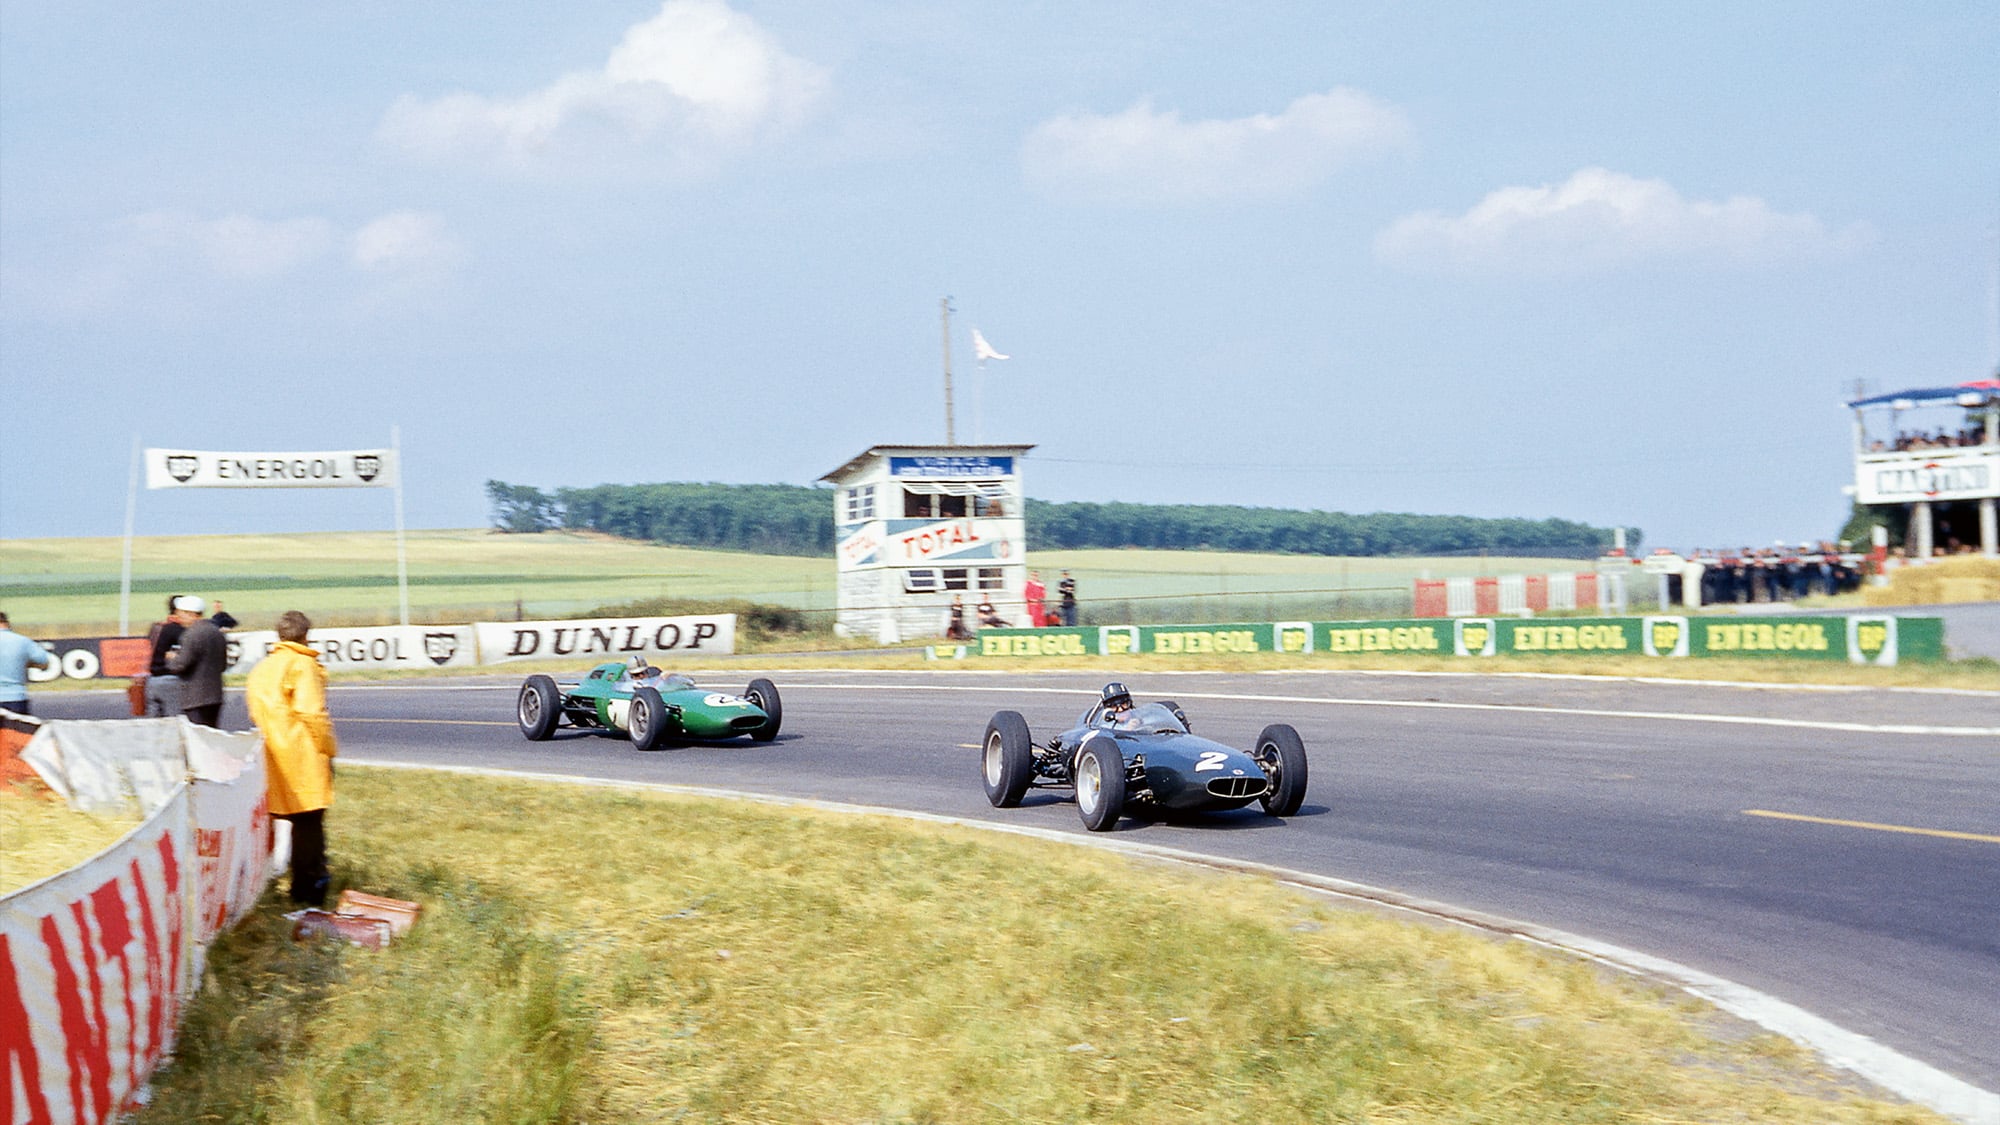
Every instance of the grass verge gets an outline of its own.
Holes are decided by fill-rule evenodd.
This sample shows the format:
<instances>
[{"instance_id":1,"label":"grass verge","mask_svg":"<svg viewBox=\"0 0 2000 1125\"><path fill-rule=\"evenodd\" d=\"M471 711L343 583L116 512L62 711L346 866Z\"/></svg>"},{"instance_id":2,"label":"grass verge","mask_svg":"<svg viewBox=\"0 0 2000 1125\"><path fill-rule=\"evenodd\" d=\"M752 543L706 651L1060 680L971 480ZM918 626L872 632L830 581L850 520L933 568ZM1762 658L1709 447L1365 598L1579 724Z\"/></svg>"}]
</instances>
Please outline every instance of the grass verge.
<instances>
[{"instance_id":1,"label":"grass verge","mask_svg":"<svg viewBox=\"0 0 2000 1125\"><path fill-rule=\"evenodd\" d=\"M218 947L184 1029L180 1053L139 1122L955 1122L1186 1121L1551 1122L1718 1121L1920 1123L1942 1118L1870 1098L1778 1038L1717 1033L1718 1017L1696 1002L1523 946L1329 907L1249 876L1193 874L1072 847L951 827L652 794L362 768L343 771L329 829L338 883L421 901L426 911L414 932L383 954L289 941L273 897Z\"/></svg>"}]
</instances>

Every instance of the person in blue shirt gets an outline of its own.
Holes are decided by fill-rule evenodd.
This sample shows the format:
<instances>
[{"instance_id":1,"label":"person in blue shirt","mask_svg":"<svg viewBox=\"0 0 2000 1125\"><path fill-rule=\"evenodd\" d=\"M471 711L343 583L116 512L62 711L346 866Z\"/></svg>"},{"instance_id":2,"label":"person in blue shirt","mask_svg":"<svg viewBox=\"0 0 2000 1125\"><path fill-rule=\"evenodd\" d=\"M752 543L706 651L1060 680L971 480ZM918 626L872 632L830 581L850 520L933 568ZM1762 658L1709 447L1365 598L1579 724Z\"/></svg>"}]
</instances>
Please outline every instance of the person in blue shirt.
<instances>
[{"instance_id":1,"label":"person in blue shirt","mask_svg":"<svg viewBox=\"0 0 2000 1125\"><path fill-rule=\"evenodd\" d=\"M0 708L24 715L31 714L26 679L28 667L48 668L53 662L52 654L34 641L13 631L6 615L0 612Z\"/></svg>"}]
</instances>

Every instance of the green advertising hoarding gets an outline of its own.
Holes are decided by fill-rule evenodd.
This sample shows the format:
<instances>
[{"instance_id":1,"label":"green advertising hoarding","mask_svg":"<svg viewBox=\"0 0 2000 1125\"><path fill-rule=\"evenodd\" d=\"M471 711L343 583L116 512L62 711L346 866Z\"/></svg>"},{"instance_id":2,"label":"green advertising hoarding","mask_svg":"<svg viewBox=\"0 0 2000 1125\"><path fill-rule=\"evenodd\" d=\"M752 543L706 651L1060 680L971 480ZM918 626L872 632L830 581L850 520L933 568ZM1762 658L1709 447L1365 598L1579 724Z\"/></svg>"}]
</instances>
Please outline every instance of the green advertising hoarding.
<instances>
[{"instance_id":1,"label":"green advertising hoarding","mask_svg":"<svg viewBox=\"0 0 2000 1125\"><path fill-rule=\"evenodd\" d=\"M1522 618L1500 617L1329 622L1294 622L985 630L978 635L977 655L1003 657L1163 655L1194 656L1247 653L1322 654L1334 657L1397 654L1472 657L1563 655L1641 656L1662 659L1716 657L1789 658L1888 665L1945 659L1943 619L1879 614L1769 616L1738 615L1575 618Z\"/></svg>"},{"instance_id":2,"label":"green advertising hoarding","mask_svg":"<svg viewBox=\"0 0 2000 1125\"><path fill-rule=\"evenodd\" d=\"M1451 621L1438 618L1361 622L1330 622L1312 623L1313 651L1338 656L1404 653L1423 655L1449 655L1453 653L1454 633Z\"/></svg>"},{"instance_id":3,"label":"green advertising hoarding","mask_svg":"<svg viewBox=\"0 0 2000 1125\"><path fill-rule=\"evenodd\" d=\"M1026 657L1100 655L1098 628L1054 628L1050 629L986 629L978 634L977 654L981 656Z\"/></svg>"},{"instance_id":4,"label":"green advertising hoarding","mask_svg":"<svg viewBox=\"0 0 2000 1125\"><path fill-rule=\"evenodd\" d=\"M1178 655L1206 655L1275 652L1275 625L1268 623L1230 623L1211 625L1168 626L1139 626L1139 651L1149 654Z\"/></svg>"}]
</instances>

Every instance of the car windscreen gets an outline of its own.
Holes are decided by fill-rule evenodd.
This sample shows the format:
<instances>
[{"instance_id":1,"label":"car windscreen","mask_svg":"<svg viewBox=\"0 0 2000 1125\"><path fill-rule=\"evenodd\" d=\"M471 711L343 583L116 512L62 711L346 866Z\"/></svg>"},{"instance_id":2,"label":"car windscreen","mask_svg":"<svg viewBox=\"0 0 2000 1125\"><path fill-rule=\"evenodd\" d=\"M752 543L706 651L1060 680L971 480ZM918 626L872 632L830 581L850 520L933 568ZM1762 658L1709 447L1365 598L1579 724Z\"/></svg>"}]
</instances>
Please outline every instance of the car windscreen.
<instances>
[{"instance_id":1,"label":"car windscreen","mask_svg":"<svg viewBox=\"0 0 2000 1125\"><path fill-rule=\"evenodd\" d=\"M1114 729L1144 733L1165 733L1170 732L1185 733L1186 729L1172 709L1161 703L1139 704L1113 724Z\"/></svg>"}]
</instances>

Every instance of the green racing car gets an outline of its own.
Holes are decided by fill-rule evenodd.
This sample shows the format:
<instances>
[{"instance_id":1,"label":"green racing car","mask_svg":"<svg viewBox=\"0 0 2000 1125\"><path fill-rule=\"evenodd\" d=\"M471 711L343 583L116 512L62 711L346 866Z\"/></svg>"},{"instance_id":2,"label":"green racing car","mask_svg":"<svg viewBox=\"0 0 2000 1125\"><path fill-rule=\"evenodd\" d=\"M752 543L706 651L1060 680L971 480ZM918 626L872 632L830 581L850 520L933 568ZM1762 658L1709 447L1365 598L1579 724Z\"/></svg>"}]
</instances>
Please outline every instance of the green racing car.
<instances>
[{"instance_id":1,"label":"green racing car","mask_svg":"<svg viewBox=\"0 0 2000 1125\"><path fill-rule=\"evenodd\" d=\"M667 741L711 741L746 735L757 743L775 740L782 722L782 706L776 686L768 679L752 679L741 696L699 689L690 677L650 667L641 657L628 664L616 661L599 664L578 682L561 684L546 674L531 675L524 681L517 699L517 721L522 734L531 741L551 740L560 726L627 734L637 750L654 750Z\"/></svg>"}]
</instances>

